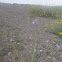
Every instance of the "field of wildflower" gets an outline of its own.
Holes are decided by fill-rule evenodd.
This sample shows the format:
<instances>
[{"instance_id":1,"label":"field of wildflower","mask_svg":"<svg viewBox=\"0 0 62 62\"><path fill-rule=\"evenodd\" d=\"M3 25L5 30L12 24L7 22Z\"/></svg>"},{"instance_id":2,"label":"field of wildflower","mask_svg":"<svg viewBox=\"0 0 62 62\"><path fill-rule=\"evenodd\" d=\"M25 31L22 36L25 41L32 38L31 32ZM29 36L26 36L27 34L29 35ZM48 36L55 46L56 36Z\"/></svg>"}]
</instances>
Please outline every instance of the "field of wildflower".
<instances>
[{"instance_id":1,"label":"field of wildflower","mask_svg":"<svg viewBox=\"0 0 62 62\"><path fill-rule=\"evenodd\" d=\"M59 7L59 6L55 6L55 7L54 6L51 6L49 7L49 6L42 6L42 7L41 6L35 6L33 7L30 10L28 10L28 13L30 13L31 14L31 17L46 17L46 18L51 18L52 19L58 20L54 22L51 22L51 25L52 27L49 27L49 26L47 27L47 31L51 32L50 32L59 36L61 37L62 36L61 33L62 33L62 7L61 6ZM53 27L55 27L53 28ZM53 26L54 25L54 26ZM49 28L50 28L50 29ZM49 29L49 30L48 30Z\"/></svg>"},{"instance_id":2,"label":"field of wildflower","mask_svg":"<svg viewBox=\"0 0 62 62\"><path fill-rule=\"evenodd\" d=\"M22 5L16 4L8 4L0 3L0 62L62 62L62 7L60 6L46 6L32 5L28 5L20 4Z\"/></svg>"}]
</instances>

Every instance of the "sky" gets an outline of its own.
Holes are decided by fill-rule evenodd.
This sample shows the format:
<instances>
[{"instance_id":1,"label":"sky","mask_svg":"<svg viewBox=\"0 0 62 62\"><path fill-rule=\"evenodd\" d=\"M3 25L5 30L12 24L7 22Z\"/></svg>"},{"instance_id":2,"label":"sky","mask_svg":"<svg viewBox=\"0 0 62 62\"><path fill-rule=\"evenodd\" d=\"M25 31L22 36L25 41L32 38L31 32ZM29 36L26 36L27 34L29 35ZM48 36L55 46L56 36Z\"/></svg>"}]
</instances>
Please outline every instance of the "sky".
<instances>
[{"instance_id":1,"label":"sky","mask_svg":"<svg viewBox=\"0 0 62 62\"><path fill-rule=\"evenodd\" d=\"M9 3L14 4L12 3L24 4L33 4L40 5L53 6L62 6L62 0L0 0L0 2L5 3Z\"/></svg>"}]
</instances>

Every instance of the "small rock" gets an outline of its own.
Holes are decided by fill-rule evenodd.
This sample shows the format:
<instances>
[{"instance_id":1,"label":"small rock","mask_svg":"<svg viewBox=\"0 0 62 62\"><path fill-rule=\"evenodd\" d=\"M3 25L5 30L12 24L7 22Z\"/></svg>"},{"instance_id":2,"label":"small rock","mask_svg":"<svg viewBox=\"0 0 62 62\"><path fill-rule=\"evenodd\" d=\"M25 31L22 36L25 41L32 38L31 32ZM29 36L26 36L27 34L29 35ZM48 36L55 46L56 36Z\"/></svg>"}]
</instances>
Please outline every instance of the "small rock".
<instances>
[{"instance_id":1,"label":"small rock","mask_svg":"<svg viewBox=\"0 0 62 62\"><path fill-rule=\"evenodd\" d=\"M20 43L16 43L19 45L20 45Z\"/></svg>"},{"instance_id":2,"label":"small rock","mask_svg":"<svg viewBox=\"0 0 62 62\"><path fill-rule=\"evenodd\" d=\"M46 42L49 42L49 40L46 40Z\"/></svg>"},{"instance_id":3,"label":"small rock","mask_svg":"<svg viewBox=\"0 0 62 62\"><path fill-rule=\"evenodd\" d=\"M42 52L42 50L39 51Z\"/></svg>"},{"instance_id":4,"label":"small rock","mask_svg":"<svg viewBox=\"0 0 62 62\"><path fill-rule=\"evenodd\" d=\"M50 56L47 58L52 58Z\"/></svg>"},{"instance_id":5,"label":"small rock","mask_svg":"<svg viewBox=\"0 0 62 62\"><path fill-rule=\"evenodd\" d=\"M50 44L48 39L47 41L46 39L45 44L46 45L48 46Z\"/></svg>"},{"instance_id":6,"label":"small rock","mask_svg":"<svg viewBox=\"0 0 62 62\"><path fill-rule=\"evenodd\" d=\"M32 46L32 44L29 45Z\"/></svg>"},{"instance_id":7,"label":"small rock","mask_svg":"<svg viewBox=\"0 0 62 62\"><path fill-rule=\"evenodd\" d=\"M38 16L37 19L39 18Z\"/></svg>"},{"instance_id":8,"label":"small rock","mask_svg":"<svg viewBox=\"0 0 62 62\"><path fill-rule=\"evenodd\" d=\"M17 36L12 36L15 38Z\"/></svg>"},{"instance_id":9,"label":"small rock","mask_svg":"<svg viewBox=\"0 0 62 62\"><path fill-rule=\"evenodd\" d=\"M31 51L28 52L31 53Z\"/></svg>"},{"instance_id":10,"label":"small rock","mask_svg":"<svg viewBox=\"0 0 62 62\"><path fill-rule=\"evenodd\" d=\"M8 55L9 57L11 54L11 52L9 52Z\"/></svg>"},{"instance_id":11,"label":"small rock","mask_svg":"<svg viewBox=\"0 0 62 62\"><path fill-rule=\"evenodd\" d=\"M62 57L62 55L59 56Z\"/></svg>"}]
</instances>

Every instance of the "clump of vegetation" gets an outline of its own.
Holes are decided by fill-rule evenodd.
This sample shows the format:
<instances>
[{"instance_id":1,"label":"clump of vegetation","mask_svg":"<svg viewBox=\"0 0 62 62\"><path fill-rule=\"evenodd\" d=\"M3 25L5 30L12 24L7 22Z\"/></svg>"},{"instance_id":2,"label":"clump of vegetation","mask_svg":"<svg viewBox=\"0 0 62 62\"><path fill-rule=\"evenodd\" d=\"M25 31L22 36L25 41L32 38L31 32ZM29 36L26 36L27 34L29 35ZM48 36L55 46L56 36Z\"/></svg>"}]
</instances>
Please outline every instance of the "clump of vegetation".
<instances>
[{"instance_id":1,"label":"clump of vegetation","mask_svg":"<svg viewBox=\"0 0 62 62\"><path fill-rule=\"evenodd\" d=\"M29 10L28 9L28 14L29 12L31 16L44 17L52 18L55 19L59 19L60 18L62 14L62 10L61 7L55 7L49 6L51 7L47 6L42 6L40 7L36 6L34 7Z\"/></svg>"},{"instance_id":2,"label":"clump of vegetation","mask_svg":"<svg viewBox=\"0 0 62 62\"><path fill-rule=\"evenodd\" d=\"M3 56L9 54L7 53L13 50L13 48L11 46L11 45L6 46L6 45L3 47L2 48L0 51L0 56Z\"/></svg>"},{"instance_id":3,"label":"clump of vegetation","mask_svg":"<svg viewBox=\"0 0 62 62\"><path fill-rule=\"evenodd\" d=\"M62 37L62 22L58 20L62 20L62 11L61 7L55 6L54 7L52 6L48 7L50 6L43 6L37 7L39 6L35 6L28 11L29 12L31 16L42 17L50 18L55 19L58 21L53 24L55 26L51 27L48 26L47 31L56 35L60 37Z\"/></svg>"},{"instance_id":4,"label":"clump of vegetation","mask_svg":"<svg viewBox=\"0 0 62 62\"><path fill-rule=\"evenodd\" d=\"M49 32L56 35L61 38L62 36L62 21L58 21L54 23L53 22L53 27L49 27L49 25L47 28L47 32Z\"/></svg>"}]
</instances>

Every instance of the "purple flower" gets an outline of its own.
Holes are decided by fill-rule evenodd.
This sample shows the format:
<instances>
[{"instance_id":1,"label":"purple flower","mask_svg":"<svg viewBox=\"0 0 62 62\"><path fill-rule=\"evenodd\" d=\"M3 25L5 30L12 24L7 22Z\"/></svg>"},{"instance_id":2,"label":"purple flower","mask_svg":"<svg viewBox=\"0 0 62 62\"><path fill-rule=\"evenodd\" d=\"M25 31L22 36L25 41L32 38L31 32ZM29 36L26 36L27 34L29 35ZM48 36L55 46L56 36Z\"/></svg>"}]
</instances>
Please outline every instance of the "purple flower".
<instances>
[{"instance_id":1,"label":"purple flower","mask_svg":"<svg viewBox=\"0 0 62 62\"><path fill-rule=\"evenodd\" d=\"M57 46L59 48L61 47L57 44L54 46Z\"/></svg>"},{"instance_id":2,"label":"purple flower","mask_svg":"<svg viewBox=\"0 0 62 62\"><path fill-rule=\"evenodd\" d=\"M35 24L34 20L32 23L33 24Z\"/></svg>"},{"instance_id":3,"label":"purple flower","mask_svg":"<svg viewBox=\"0 0 62 62\"><path fill-rule=\"evenodd\" d=\"M10 42L14 42L15 41L11 39Z\"/></svg>"},{"instance_id":4,"label":"purple flower","mask_svg":"<svg viewBox=\"0 0 62 62\"><path fill-rule=\"evenodd\" d=\"M38 24L37 21L33 21L32 24Z\"/></svg>"}]
</instances>

